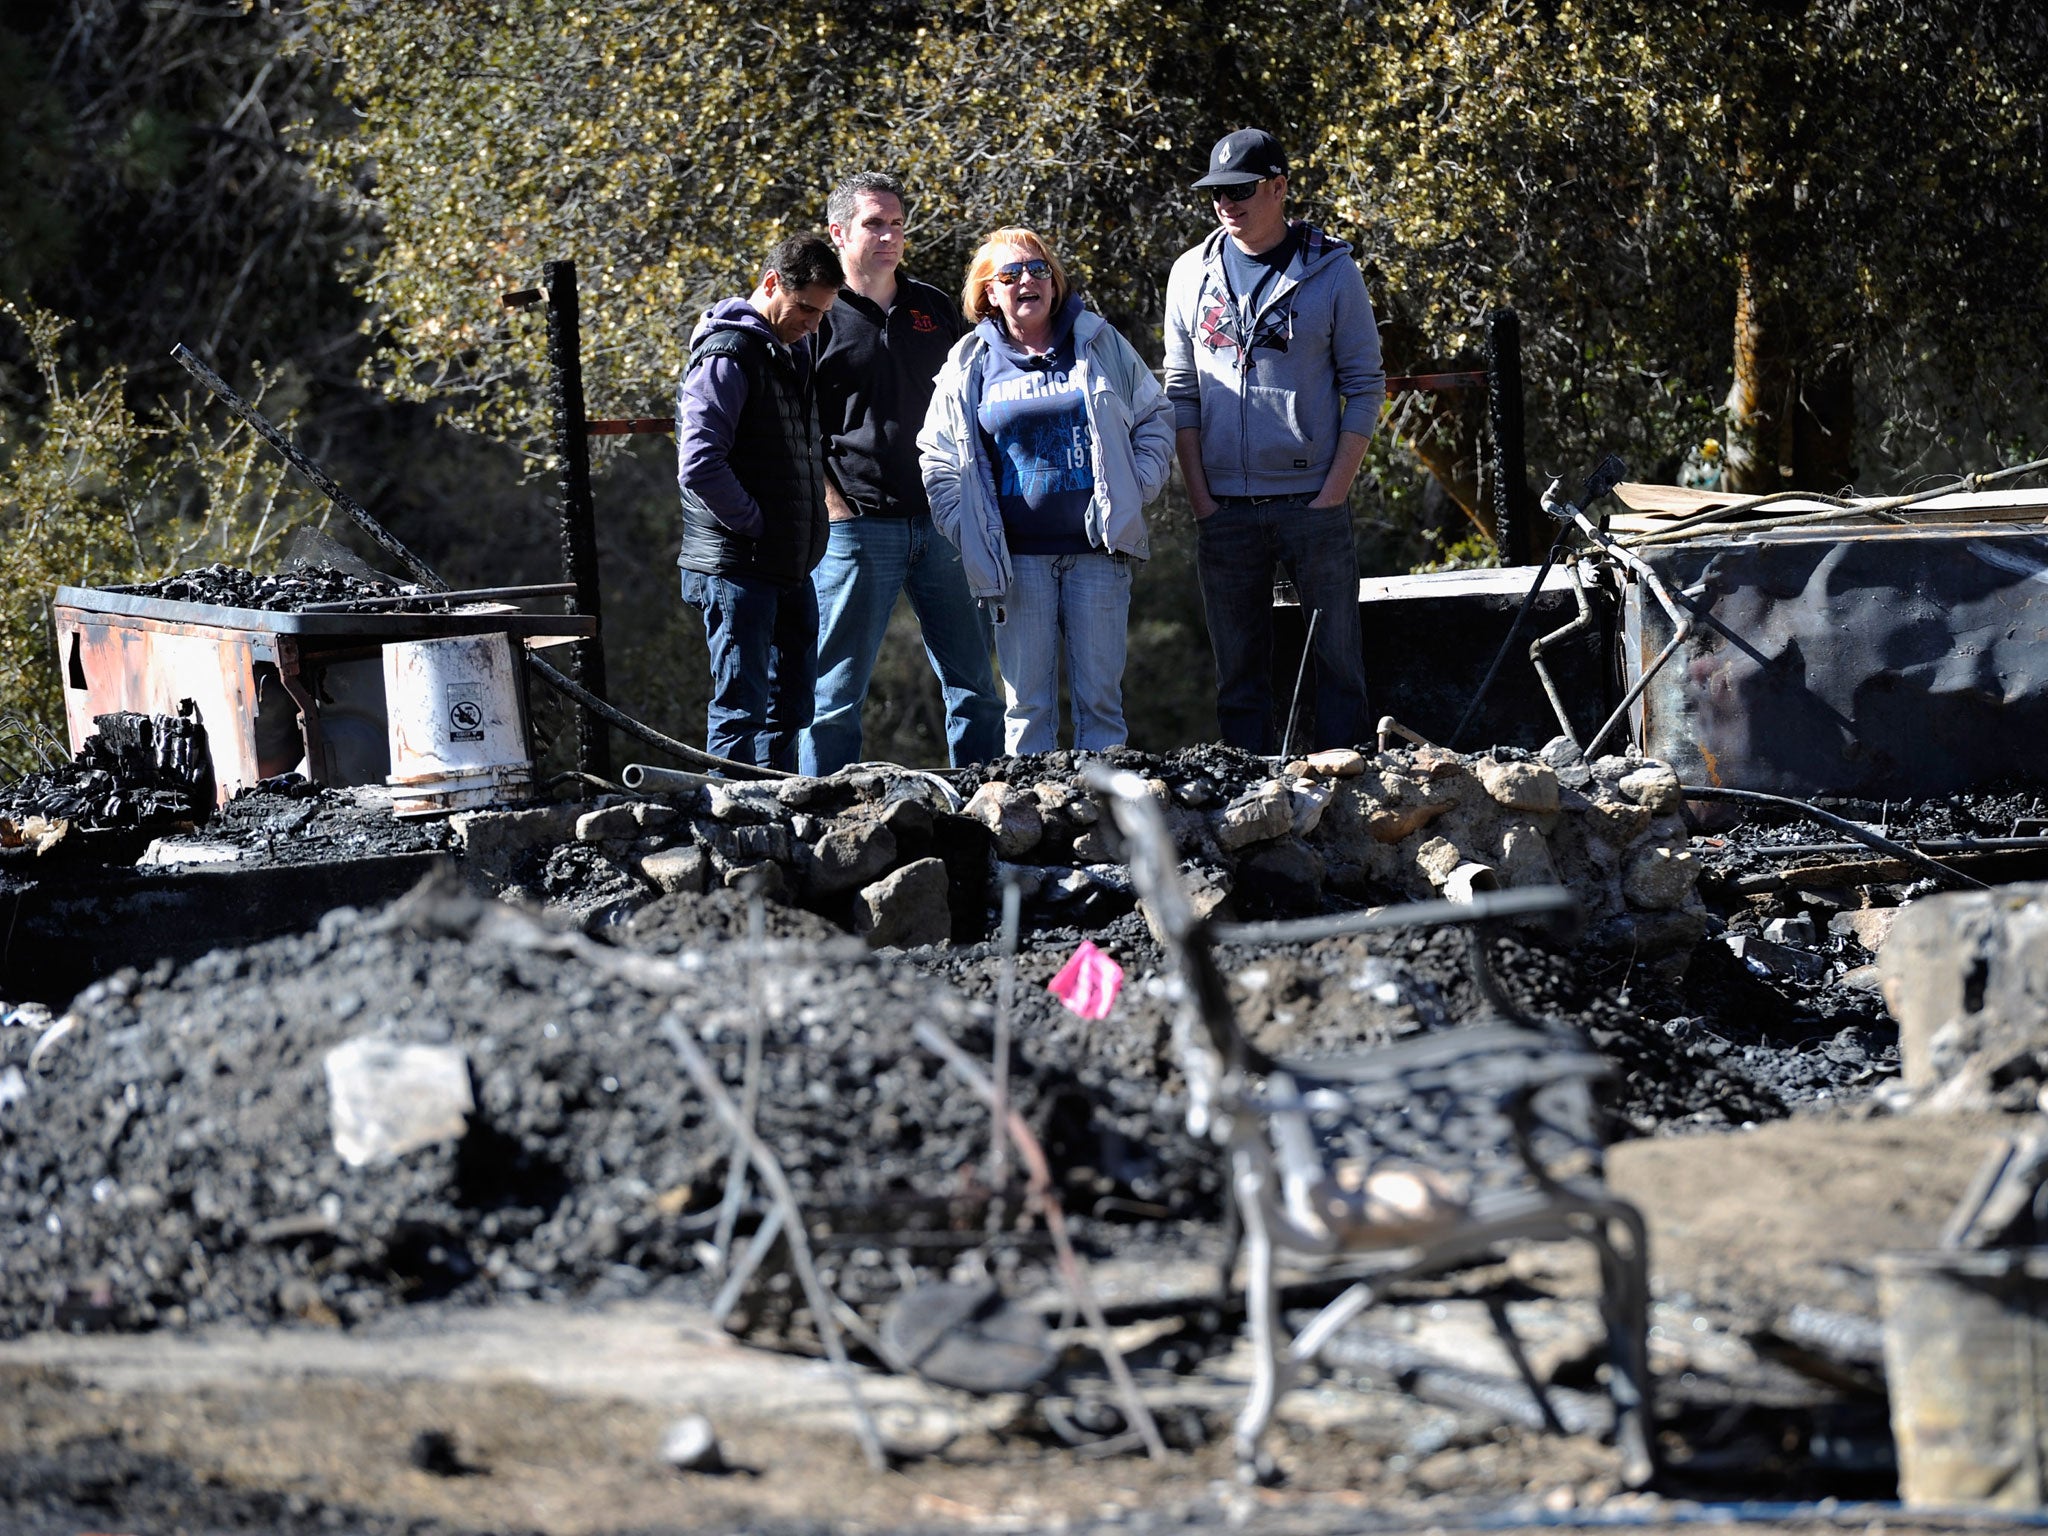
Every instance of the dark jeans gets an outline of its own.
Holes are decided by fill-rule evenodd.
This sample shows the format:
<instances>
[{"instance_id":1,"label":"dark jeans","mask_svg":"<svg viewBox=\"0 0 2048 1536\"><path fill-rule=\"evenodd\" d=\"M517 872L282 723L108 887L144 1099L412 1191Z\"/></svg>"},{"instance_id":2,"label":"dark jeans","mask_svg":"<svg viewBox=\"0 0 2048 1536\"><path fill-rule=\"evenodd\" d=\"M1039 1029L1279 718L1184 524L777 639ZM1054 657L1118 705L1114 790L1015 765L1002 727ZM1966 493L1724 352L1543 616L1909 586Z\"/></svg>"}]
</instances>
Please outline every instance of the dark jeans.
<instances>
[{"instance_id":1,"label":"dark jeans","mask_svg":"<svg viewBox=\"0 0 2048 1536\"><path fill-rule=\"evenodd\" d=\"M820 613L815 713L798 746L803 773L827 775L858 759L862 748L862 711L898 593L907 592L944 699L949 763L955 767L991 759L1002 753L1003 707L991 672L989 623L969 593L957 550L935 530L929 513L906 518L862 517L831 523L827 555L812 576Z\"/></svg>"},{"instance_id":2,"label":"dark jeans","mask_svg":"<svg viewBox=\"0 0 2048 1536\"><path fill-rule=\"evenodd\" d=\"M685 570L681 574L682 600L703 614L709 651L712 689L707 715L707 751L756 766L796 770L798 734L812 719L816 664L817 608L811 579L782 583L742 577L721 577Z\"/></svg>"},{"instance_id":3,"label":"dark jeans","mask_svg":"<svg viewBox=\"0 0 2048 1536\"><path fill-rule=\"evenodd\" d=\"M1299 595L1305 623L1315 618L1313 653L1314 740L1289 743L1294 751L1358 745L1369 738L1370 726L1358 610L1359 580L1349 507L1310 509L1311 495L1293 498L1218 497L1218 511L1197 523L1198 569L1218 680L1218 717L1224 743L1268 755L1280 744L1272 686L1272 614L1275 567L1284 567Z\"/></svg>"}]
</instances>

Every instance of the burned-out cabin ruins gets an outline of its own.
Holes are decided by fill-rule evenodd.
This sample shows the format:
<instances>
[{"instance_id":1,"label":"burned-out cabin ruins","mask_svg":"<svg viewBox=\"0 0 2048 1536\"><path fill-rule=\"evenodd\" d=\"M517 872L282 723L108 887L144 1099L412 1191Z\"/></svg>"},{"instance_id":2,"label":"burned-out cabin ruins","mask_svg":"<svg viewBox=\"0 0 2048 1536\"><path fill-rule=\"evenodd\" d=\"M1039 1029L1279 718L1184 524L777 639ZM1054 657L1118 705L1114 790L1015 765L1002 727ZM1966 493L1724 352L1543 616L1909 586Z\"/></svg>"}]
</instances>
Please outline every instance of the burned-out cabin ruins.
<instances>
[{"instance_id":1,"label":"burned-out cabin ruins","mask_svg":"<svg viewBox=\"0 0 2048 1536\"><path fill-rule=\"evenodd\" d=\"M177 1392L347 1380L415 1429L404 1474L488 1491L517 1459L505 1410L461 1382L518 1383L533 1423L607 1404L649 1478L778 1489L782 1447L810 1447L890 1520L916 1522L881 1480L912 1470L936 1510L1004 1508L1006 1478L1050 1483L1024 1521L1147 1518L1341 1530L1347 1507L1534 1522L1615 1507L1655 1524L1717 1503L2037 1513L2048 1497L2040 1192L2048 1163L2048 886L2047 492L1973 489L1880 500L1712 497L1608 477L1545 501L1556 543L1542 564L1365 581L1359 599L1381 719L1376 741L1264 759L1216 746L1009 758L949 772L866 763L822 779L742 769L651 733L603 697L597 620L560 586L460 591L312 565L263 577L219 566L141 588L61 587L51 599L71 755L6 788L0 811L0 1366L22 1390L11 1432L48 1449L108 1393L148 1420ZM534 687L561 688L635 759L555 768L534 729ZM323 1508L368 1523L429 1506L323 1472ZM197 1506L224 1529L249 1478L206 1464ZM1305 624L1283 593L1276 693L1293 699ZM54 1451L36 1486L69 1511L83 1485Z\"/></svg>"}]
</instances>

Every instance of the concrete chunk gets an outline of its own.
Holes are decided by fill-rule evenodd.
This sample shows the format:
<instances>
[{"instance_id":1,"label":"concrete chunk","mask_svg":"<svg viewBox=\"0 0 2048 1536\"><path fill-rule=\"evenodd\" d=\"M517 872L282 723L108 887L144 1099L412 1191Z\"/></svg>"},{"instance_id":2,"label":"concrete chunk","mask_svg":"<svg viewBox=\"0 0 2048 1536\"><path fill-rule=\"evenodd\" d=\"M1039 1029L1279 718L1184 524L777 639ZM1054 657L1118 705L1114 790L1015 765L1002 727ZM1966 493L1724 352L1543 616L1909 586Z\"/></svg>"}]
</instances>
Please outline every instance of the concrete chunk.
<instances>
[{"instance_id":1,"label":"concrete chunk","mask_svg":"<svg viewBox=\"0 0 2048 1536\"><path fill-rule=\"evenodd\" d=\"M571 840L584 808L571 802L519 810L460 812L450 817L450 831L456 846L473 869L499 880L514 879L516 866L529 854Z\"/></svg>"},{"instance_id":2,"label":"concrete chunk","mask_svg":"<svg viewBox=\"0 0 2048 1536\"><path fill-rule=\"evenodd\" d=\"M362 1036L329 1050L323 1061L329 1097L330 1126L336 1151L351 1167L388 1162L416 1149L464 1136L474 1105L467 1054L459 1048Z\"/></svg>"}]
</instances>

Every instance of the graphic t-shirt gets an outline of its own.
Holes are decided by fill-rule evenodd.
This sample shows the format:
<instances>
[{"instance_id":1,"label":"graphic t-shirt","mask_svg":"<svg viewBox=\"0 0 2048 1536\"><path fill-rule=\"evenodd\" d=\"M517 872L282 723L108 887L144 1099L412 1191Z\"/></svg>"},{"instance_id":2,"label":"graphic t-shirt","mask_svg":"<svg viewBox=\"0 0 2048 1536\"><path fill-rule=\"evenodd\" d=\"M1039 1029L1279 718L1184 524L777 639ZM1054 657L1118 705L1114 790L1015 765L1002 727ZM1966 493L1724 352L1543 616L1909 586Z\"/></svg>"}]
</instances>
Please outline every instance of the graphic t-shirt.
<instances>
[{"instance_id":1,"label":"graphic t-shirt","mask_svg":"<svg viewBox=\"0 0 2048 1536\"><path fill-rule=\"evenodd\" d=\"M1299 249L1301 243L1298 229L1290 229L1287 235L1270 250L1255 255L1243 252L1233 240L1224 240L1222 250L1226 277L1247 327L1257 314L1279 278L1286 273Z\"/></svg>"},{"instance_id":2,"label":"graphic t-shirt","mask_svg":"<svg viewBox=\"0 0 2048 1536\"><path fill-rule=\"evenodd\" d=\"M1215 334L1239 349L1243 365L1248 372L1257 362L1253 355L1260 347L1287 352L1292 328L1291 304L1284 301L1267 311L1265 307L1290 269L1301 246L1300 228L1296 225L1274 248L1254 256L1241 251L1231 239L1222 241L1223 268L1234 308L1227 316L1219 312Z\"/></svg>"},{"instance_id":3,"label":"graphic t-shirt","mask_svg":"<svg viewBox=\"0 0 2048 1536\"><path fill-rule=\"evenodd\" d=\"M1013 554L1052 555L1084 552L1090 548L1085 519L1095 484L1082 384L1072 343L1070 316L1050 353L1038 357L1023 352L998 331L986 350L978 422L992 469L1007 543ZM994 327L984 321L984 335Z\"/></svg>"}]
</instances>

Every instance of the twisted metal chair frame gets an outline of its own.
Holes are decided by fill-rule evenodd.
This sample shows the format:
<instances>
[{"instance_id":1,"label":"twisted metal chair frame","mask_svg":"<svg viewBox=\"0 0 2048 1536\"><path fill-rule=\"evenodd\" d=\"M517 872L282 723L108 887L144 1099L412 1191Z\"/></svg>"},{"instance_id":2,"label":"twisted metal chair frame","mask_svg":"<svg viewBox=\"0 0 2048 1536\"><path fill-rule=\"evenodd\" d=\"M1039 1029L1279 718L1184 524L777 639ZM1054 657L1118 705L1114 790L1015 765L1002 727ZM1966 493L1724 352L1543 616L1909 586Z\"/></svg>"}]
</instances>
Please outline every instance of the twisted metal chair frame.
<instances>
[{"instance_id":1,"label":"twisted metal chair frame","mask_svg":"<svg viewBox=\"0 0 2048 1536\"><path fill-rule=\"evenodd\" d=\"M1097 765L1087 772L1123 835L1132 878L1184 986L1173 1029L1176 1053L1188 1084L1188 1128L1225 1149L1243 1234L1247 1316L1255 1350L1253 1382L1233 1435L1241 1476L1263 1482L1276 1474L1259 1443L1293 1374L1394 1282L1453 1269L1516 1241L1585 1240L1598 1256L1622 1481L1641 1488L1653 1477L1646 1226L1634 1205L1608 1190L1599 1171L1603 1142L1591 1087L1613 1070L1573 1028L1528 1017L1504 995L1490 969L1481 932L1505 919L1577 911L1574 897L1558 888L1487 893L1468 903L1433 902L1289 923L1226 927L1197 918L1180 879L1178 855L1161 811L1142 778ZM1488 1013L1478 1021L1357 1051L1282 1061L1255 1048L1239 1029L1213 947L1230 941L1303 942L1341 934L1452 923L1471 925L1474 969ZM1319 1260L1382 1253L1388 1262L1343 1292L1290 1340L1280 1314L1276 1268L1281 1253ZM1563 1427L1499 1305L1488 1310L1547 1427ZM1506 1173L1452 1194L1439 1172L1467 1168L1483 1146ZM1390 1212L1372 1177L1390 1169L1408 1172L1395 1186L1419 1199Z\"/></svg>"}]
</instances>

